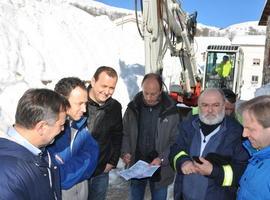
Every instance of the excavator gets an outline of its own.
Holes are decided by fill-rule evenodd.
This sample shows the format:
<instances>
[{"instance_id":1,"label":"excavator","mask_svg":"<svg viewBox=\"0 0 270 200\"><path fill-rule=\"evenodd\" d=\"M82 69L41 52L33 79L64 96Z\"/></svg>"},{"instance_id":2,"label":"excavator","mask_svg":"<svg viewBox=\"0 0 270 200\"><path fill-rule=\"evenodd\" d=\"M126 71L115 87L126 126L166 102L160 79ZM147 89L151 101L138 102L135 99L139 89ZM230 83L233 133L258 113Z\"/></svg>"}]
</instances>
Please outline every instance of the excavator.
<instances>
[{"instance_id":1,"label":"excavator","mask_svg":"<svg viewBox=\"0 0 270 200\"><path fill-rule=\"evenodd\" d=\"M197 106L197 99L202 89L211 87L228 88L240 96L241 88L243 84L242 76L243 66L243 52L240 46L232 45L227 46L217 45L210 45L207 49L207 59L204 71L204 76L198 73L195 56L195 53L193 45L197 22L196 20L197 12L190 14L186 13L182 8L180 2L176 0L135 0L135 11L137 22L137 26L140 34L144 41L145 49L145 73L153 72L162 74L163 64L163 59L166 52L169 48L171 56L179 57L182 72L180 84L186 95L184 97L184 103L189 106ZM215 74L213 69L218 66L224 56L230 60L231 66L230 72L226 77ZM141 26L139 26L138 19L139 3L141 7L143 22Z\"/></svg>"},{"instance_id":2,"label":"excavator","mask_svg":"<svg viewBox=\"0 0 270 200\"><path fill-rule=\"evenodd\" d=\"M193 42L196 31L197 21L196 23L197 11L189 15L182 10L180 1L173 0L139 0L135 0L135 11L138 30L144 41L145 49L145 73L153 72L162 74L163 64L163 59L166 52L169 48L171 56L175 56L179 58L182 71L182 86L186 94L184 99L186 104L192 106L196 106L197 102L197 98L200 93L200 78L197 70L194 50L193 49ZM139 10L141 10L143 21L142 26L139 25ZM139 9L139 5L142 7Z\"/></svg>"},{"instance_id":3,"label":"excavator","mask_svg":"<svg viewBox=\"0 0 270 200\"><path fill-rule=\"evenodd\" d=\"M226 88L231 90L237 95L240 100L241 96L241 89L244 83L243 76L242 78L243 71L244 53L242 48L238 45L209 45L206 50L207 54L206 66L205 66L203 82L203 88L214 88L212 87L221 88ZM222 74L218 74L215 69L222 61L224 57L227 57L231 67L228 74L224 73Z\"/></svg>"}]
</instances>

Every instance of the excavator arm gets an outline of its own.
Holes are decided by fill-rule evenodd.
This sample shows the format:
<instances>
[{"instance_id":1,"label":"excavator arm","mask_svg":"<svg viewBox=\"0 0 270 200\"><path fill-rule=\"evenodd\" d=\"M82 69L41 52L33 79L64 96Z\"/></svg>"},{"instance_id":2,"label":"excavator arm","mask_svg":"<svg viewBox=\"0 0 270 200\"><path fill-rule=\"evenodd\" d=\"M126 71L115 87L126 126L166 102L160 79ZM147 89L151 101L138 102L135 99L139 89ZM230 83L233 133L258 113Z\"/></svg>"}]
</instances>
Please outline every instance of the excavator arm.
<instances>
[{"instance_id":1,"label":"excavator arm","mask_svg":"<svg viewBox=\"0 0 270 200\"><path fill-rule=\"evenodd\" d=\"M197 73L195 57L193 47L193 40L196 29L196 21L197 13L189 15L183 11L179 2L175 0L140 0L143 20L142 27L139 29L144 40L145 48L145 72L147 73L151 72L160 73L163 68L163 59L166 52L169 48L171 56L179 57L182 69L182 72L186 91L189 92L191 87L195 87L196 83L196 77L198 77ZM136 8L139 0L135 0Z\"/></svg>"}]
</instances>

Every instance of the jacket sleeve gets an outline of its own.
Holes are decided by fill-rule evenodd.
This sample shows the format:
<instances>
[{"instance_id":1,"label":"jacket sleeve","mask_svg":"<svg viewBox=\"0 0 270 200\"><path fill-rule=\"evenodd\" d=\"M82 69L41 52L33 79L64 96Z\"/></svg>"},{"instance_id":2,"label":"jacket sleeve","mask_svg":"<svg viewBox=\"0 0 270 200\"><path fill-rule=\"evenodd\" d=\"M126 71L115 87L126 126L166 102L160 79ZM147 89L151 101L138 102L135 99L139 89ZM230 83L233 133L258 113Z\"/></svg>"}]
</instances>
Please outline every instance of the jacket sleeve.
<instances>
[{"instance_id":1,"label":"jacket sleeve","mask_svg":"<svg viewBox=\"0 0 270 200\"><path fill-rule=\"evenodd\" d=\"M123 118L123 131L122 146L121 151L122 155L127 153L131 153L130 134L130 129L129 131L130 125L129 126L130 116L131 118L130 113L131 112L130 108L126 108L128 109L126 110Z\"/></svg>"},{"instance_id":2,"label":"jacket sleeve","mask_svg":"<svg viewBox=\"0 0 270 200\"><path fill-rule=\"evenodd\" d=\"M234 145L234 151L232 156L227 162L221 161L223 160L218 160L214 163L211 164L213 164L213 168L212 172L209 176L209 177L214 179L217 184L224 187L229 187L238 186L239 181L246 167L249 156L245 149L243 148L240 137L231 143Z\"/></svg>"},{"instance_id":3,"label":"jacket sleeve","mask_svg":"<svg viewBox=\"0 0 270 200\"><path fill-rule=\"evenodd\" d=\"M55 164L59 166L60 171L61 185L62 189L68 189L80 182L89 178L90 178L96 167L99 153L98 145L94 138L90 135L87 128L84 128L80 133L79 131L80 137L79 141L74 141L73 145L78 145L78 151L73 153L71 144L64 149L60 152L55 152L53 147L48 150L53 153L53 160Z\"/></svg>"},{"instance_id":4,"label":"jacket sleeve","mask_svg":"<svg viewBox=\"0 0 270 200\"><path fill-rule=\"evenodd\" d=\"M14 162L12 167L6 166L1 166L0 169L0 175L1 179L0 184L0 199L4 199L8 200L15 199L21 199L25 200L30 198L30 194L28 189L28 185L26 184L29 174L26 174L21 170L17 168L16 170L14 167L17 167L15 162Z\"/></svg>"},{"instance_id":5,"label":"jacket sleeve","mask_svg":"<svg viewBox=\"0 0 270 200\"><path fill-rule=\"evenodd\" d=\"M180 119L179 115L180 114L176 113L175 114L171 116L171 120L170 125L167 129L165 133L165 134L169 134L169 139L168 143L167 148L165 148L163 152L162 151L159 156L162 160L163 159L162 165L169 165L169 160L170 146L174 144L176 140L178 133L178 126Z\"/></svg>"},{"instance_id":6,"label":"jacket sleeve","mask_svg":"<svg viewBox=\"0 0 270 200\"><path fill-rule=\"evenodd\" d=\"M111 129L110 131L111 137L111 151L110 158L108 162L114 166L116 167L121 153L121 149L123 133L122 114L121 109L121 104L119 103L118 102L116 106L115 104L114 121L114 125Z\"/></svg>"},{"instance_id":7,"label":"jacket sleeve","mask_svg":"<svg viewBox=\"0 0 270 200\"><path fill-rule=\"evenodd\" d=\"M191 159L189 155L188 144L187 138L185 136L186 134L184 128L183 130L183 125L185 122L186 121L182 122L179 125L178 131L179 131L176 141L171 147L170 149L169 160L171 166L176 172L181 173L181 165L186 161Z\"/></svg>"}]
</instances>

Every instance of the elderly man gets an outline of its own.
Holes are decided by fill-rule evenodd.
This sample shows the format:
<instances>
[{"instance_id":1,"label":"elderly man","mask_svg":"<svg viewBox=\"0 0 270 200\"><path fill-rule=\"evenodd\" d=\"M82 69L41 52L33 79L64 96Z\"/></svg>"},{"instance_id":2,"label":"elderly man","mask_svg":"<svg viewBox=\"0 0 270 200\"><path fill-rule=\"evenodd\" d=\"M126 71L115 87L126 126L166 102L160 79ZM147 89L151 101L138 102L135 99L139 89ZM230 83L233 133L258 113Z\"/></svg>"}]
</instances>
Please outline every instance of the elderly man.
<instances>
[{"instance_id":1,"label":"elderly man","mask_svg":"<svg viewBox=\"0 0 270 200\"><path fill-rule=\"evenodd\" d=\"M194 116L187 121L180 124L177 142L171 147L170 160L172 166L177 172L177 177L175 183L175 199L196 200L207 200L226 199L230 200L235 198L238 180L244 170L248 156L242 145L241 141L242 127L237 121L229 117L225 116L225 99L222 90L218 89L206 89L200 96L198 100L199 111L199 115Z\"/></svg>"},{"instance_id":2,"label":"elderly man","mask_svg":"<svg viewBox=\"0 0 270 200\"><path fill-rule=\"evenodd\" d=\"M6 134L2 134L0 140L0 158L1 162L0 167L0 199L11 200L11 199L30 200L48 200L61 199L58 170L51 161L50 153L49 155L44 147L54 141L54 137L60 133L63 130L66 116L66 111L69 106L68 101L60 95L48 89L31 89L26 91L19 101L17 107L14 126L10 128Z\"/></svg>"},{"instance_id":3,"label":"elderly man","mask_svg":"<svg viewBox=\"0 0 270 200\"><path fill-rule=\"evenodd\" d=\"M151 194L153 200L167 200L167 191L168 185L172 183L174 178L174 173L168 162L169 147L175 142L178 130L177 126L179 122L179 116L174 102L163 90L163 84L161 76L153 73L149 73L144 76L142 83L142 91L138 93L130 103L129 103L123 119L124 135L122 145L122 150L123 160L127 166L132 166L137 160L143 160L152 165L160 165L160 171L156 172L151 178L131 180L130 187L130 200L143 200L146 186L149 183Z\"/></svg>"},{"instance_id":4,"label":"elderly man","mask_svg":"<svg viewBox=\"0 0 270 200\"><path fill-rule=\"evenodd\" d=\"M270 165L270 96L266 95L264 96L260 96L243 103L240 106L240 110L242 111L244 132L243 130L243 137L249 138L244 142L244 146L252 157L249 161L249 163L240 181L240 187L237 195L237 199L240 200L266 199L270 199L270 193L269 189L270 181L269 171Z\"/></svg>"}]
</instances>

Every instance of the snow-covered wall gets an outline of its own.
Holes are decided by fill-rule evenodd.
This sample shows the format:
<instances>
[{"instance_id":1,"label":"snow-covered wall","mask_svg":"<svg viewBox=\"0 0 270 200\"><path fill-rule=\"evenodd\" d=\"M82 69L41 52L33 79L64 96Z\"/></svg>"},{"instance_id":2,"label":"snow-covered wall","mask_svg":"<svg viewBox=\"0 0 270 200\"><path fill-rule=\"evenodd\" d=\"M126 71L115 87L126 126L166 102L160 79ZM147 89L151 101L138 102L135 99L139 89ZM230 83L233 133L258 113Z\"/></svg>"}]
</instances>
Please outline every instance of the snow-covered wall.
<instances>
[{"instance_id":1,"label":"snow-covered wall","mask_svg":"<svg viewBox=\"0 0 270 200\"><path fill-rule=\"evenodd\" d=\"M115 93L115 98L119 99L124 106L128 103L130 95L128 89L134 93L138 92L139 88L135 79L123 79L123 73L128 74L135 74L130 71L130 66L134 67L133 71L138 68L137 75L142 76L144 72L141 61L141 47L135 45L131 46L126 46L122 44L135 43L133 38L123 34L123 30L117 26L106 16L95 17L90 15L86 12L74 6L64 2L54 1L42 1L29 0L25 1L12 1L0 2L0 8L1 12L0 19L0 120L0 129L5 129L6 125L14 122L14 118L15 110L18 99L27 88L34 87L48 87L53 88L54 84L61 78L68 76L77 76L84 80L89 80L98 66L105 65L114 67L119 74L120 78ZM126 52L122 60L121 52ZM135 52L129 56L130 49ZM43 83L51 83L46 85Z\"/></svg>"},{"instance_id":2,"label":"snow-covered wall","mask_svg":"<svg viewBox=\"0 0 270 200\"><path fill-rule=\"evenodd\" d=\"M0 130L4 130L9 125L14 123L14 118L15 110L18 99L27 88L34 87L44 87L53 88L55 83L61 78L69 76L77 76L84 80L89 80L98 66L106 65L114 67L118 73L120 78L114 95L122 104L124 111L128 102L140 89L140 84L144 71L144 44L138 33L134 18L133 11L115 8L90 0L1 0L0 5L0 102ZM168 53L164 59L164 66L163 75L168 88L170 83L178 83L181 69L180 63L178 58L171 58ZM195 47L198 66L202 66L204 61L202 58L203 46L207 46L206 41L202 41L202 38L198 38ZM214 38L212 39L205 39L210 43L219 39ZM212 31L220 31L215 26ZM238 30L236 25L232 30ZM243 23L240 27L246 27ZM111 20L118 17L118 20ZM247 28L251 25L248 23ZM131 20L124 21L129 18Z\"/></svg>"}]
</instances>

